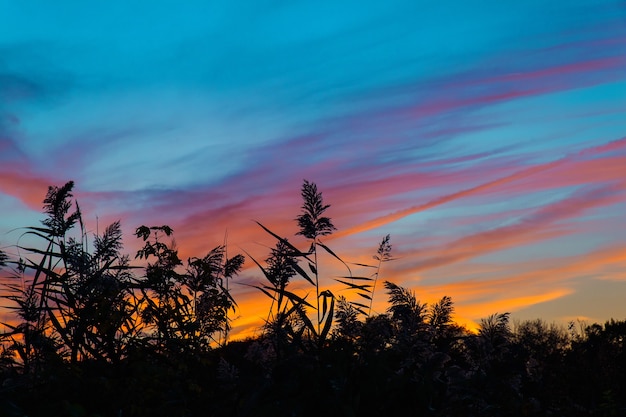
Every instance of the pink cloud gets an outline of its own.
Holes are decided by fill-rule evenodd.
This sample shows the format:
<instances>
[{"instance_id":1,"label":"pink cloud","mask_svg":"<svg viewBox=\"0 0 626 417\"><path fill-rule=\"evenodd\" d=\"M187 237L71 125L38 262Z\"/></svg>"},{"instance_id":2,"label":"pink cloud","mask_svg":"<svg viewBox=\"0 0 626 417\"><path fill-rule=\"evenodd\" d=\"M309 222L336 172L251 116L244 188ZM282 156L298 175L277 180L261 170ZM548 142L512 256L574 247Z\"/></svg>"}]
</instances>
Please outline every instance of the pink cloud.
<instances>
[{"instance_id":1,"label":"pink cloud","mask_svg":"<svg viewBox=\"0 0 626 417\"><path fill-rule=\"evenodd\" d=\"M626 181L619 184L577 192L571 196L551 204L541 207L526 215L513 224L483 231L454 240L435 247L424 247L405 252L402 256L416 261L407 261L395 269L396 273L406 274L411 276L432 268L439 267L467 260L490 253L510 248L519 247L575 233L575 229L561 223L566 220L578 217L590 210L626 201L623 192L626 188Z\"/></svg>"},{"instance_id":2,"label":"pink cloud","mask_svg":"<svg viewBox=\"0 0 626 417\"><path fill-rule=\"evenodd\" d=\"M46 177L30 173L25 170L8 170L0 169L0 192L16 197L30 209L39 211L42 206L42 202L46 194L49 185L55 184L55 181Z\"/></svg>"}]
</instances>

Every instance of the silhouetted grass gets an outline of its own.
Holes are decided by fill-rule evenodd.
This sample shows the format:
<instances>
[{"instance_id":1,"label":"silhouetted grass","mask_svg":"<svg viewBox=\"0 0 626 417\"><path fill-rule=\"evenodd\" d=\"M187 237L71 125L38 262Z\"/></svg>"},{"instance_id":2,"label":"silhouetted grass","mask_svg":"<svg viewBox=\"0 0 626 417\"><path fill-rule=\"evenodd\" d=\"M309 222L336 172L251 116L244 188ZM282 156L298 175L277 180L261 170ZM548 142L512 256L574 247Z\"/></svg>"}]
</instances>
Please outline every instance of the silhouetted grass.
<instances>
[{"instance_id":1,"label":"silhouetted grass","mask_svg":"<svg viewBox=\"0 0 626 417\"><path fill-rule=\"evenodd\" d=\"M138 227L134 233L144 244L135 257L146 264L135 268L122 252L122 228L116 221L92 239L85 233L78 204L72 201L72 183L50 188L43 203L46 217L40 226L23 229L42 244L19 248L27 257L15 259L0 250L0 260L5 288L4 297L16 314L0 338L0 416L370 416L395 415L456 416L626 416L626 320L566 328L532 319L511 326L508 313L493 314L481 320L476 334L453 322L454 303L447 295L431 306L420 302L412 290L384 281L389 308L382 314L372 314L371 306L383 262L392 260L389 235L382 240L376 255L377 265L358 265L376 271L370 276L353 276L347 262L319 239L335 230L330 218L323 216L327 207L313 183L304 182L302 214L297 218L299 233L308 239L308 249L302 250L259 223L277 242L265 262L254 261L267 282L255 286L272 300L263 333L254 339L228 342L229 313L238 307L227 283L236 276L244 261L243 255L228 257L225 245L217 246L203 256L180 260L170 226ZM343 277L325 277L316 252L320 248L331 260L345 264L349 274ZM363 302L337 297L323 286L332 279L340 282ZM316 302L289 290L292 279L303 279L315 290ZM310 319L307 309L316 311L317 319Z\"/></svg>"}]
</instances>

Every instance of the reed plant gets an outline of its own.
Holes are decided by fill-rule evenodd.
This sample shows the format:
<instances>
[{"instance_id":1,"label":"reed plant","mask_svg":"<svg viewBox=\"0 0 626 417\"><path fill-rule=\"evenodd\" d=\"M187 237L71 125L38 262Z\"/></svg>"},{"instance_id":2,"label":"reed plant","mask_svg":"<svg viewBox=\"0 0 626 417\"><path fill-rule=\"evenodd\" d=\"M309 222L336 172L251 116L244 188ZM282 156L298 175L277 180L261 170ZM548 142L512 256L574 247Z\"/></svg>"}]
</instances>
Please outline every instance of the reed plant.
<instances>
[{"instance_id":1,"label":"reed plant","mask_svg":"<svg viewBox=\"0 0 626 417\"><path fill-rule=\"evenodd\" d=\"M347 263L322 241L322 237L330 235L336 229L331 219L324 214L330 206L324 202L322 194L315 183L304 180L301 189L302 206L300 214L295 218L299 229L296 234L307 239L308 249L300 250L285 238L278 235L262 224L257 222L261 228L278 241L265 266L249 255L261 270L269 284L254 285L272 300L267 322L278 319L278 326L287 326L286 333L299 337L306 331L319 347L323 345L332 327L335 311L335 295L328 289L323 289L321 279L319 252L320 249L342 264L351 275L351 271ZM312 303L307 300L308 295L302 297L287 289L290 277L299 276L308 282L315 289L315 301ZM281 278L277 273L276 265L280 259L284 268L288 264L288 279ZM287 319L292 315L297 315L297 323L302 324L297 330L292 327L293 322ZM307 308L314 309L316 313L315 323L307 316ZM276 312L271 311L276 305ZM300 265L305 263L305 269Z\"/></svg>"},{"instance_id":2,"label":"reed plant","mask_svg":"<svg viewBox=\"0 0 626 417\"><path fill-rule=\"evenodd\" d=\"M15 303L8 308L15 310L22 322L16 325L4 323L11 331L6 337L10 338L11 348L19 357L26 371L36 368L43 358L53 353L74 363L84 359L92 359L100 361L115 361L121 358L125 342L139 333L140 325L135 319L136 305L128 300L133 297L130 288L130 268L127 256L121 255L122 243L121 225L117 221L108 226L102 234L94 236L92 252L88 250L89 242L78 203L72 200L74 183L70 181L61 187L50 186L44 202L44 212L47 216L40 227L26 227L23 235L43 241L45 250L34 246L16 246L20 253L26 252L27 256L10 262L13 266L11 278L5 285L5 298ZM70 234L78 224L78 233Z\"/></svg>"},{"instance_id":3,"label":"reed plant","mask_svg":"<svg viewBox=\"0 0 626 417\"><path fill-rule=\"evenodd\" d=\"M25 373L37 374L45 362L64 361L74 364L87 360L106 363L119 361L126 357L131 347L138 345L181 350L190 347L208 349L213 344L222 345L226 343L230 326L229 312L235 310L236 304L227 284L241 269L245 258L241 254L227 258L225 245L216 247L200 258L189 258L184 266L175 246L166 244L163 239L171 237L173 230L168 226L138 227L135 235L145 243L135 257L146 262L145 267L131 266L128 255L123 254L121 222L113 222L101 233L90 236L85 228L79 205L73 198L74 183L70 181L62 186L50 186L43 202L45 217L41 226L25 227L22 236L30 244L15 246L20 259L10 259L4 252L0 252L0 265L11 271L2 283L4 289L2 297L11 303L6 307L14 312L18 321L1 323L9 330L0 335L4 348L13 353ZM145 274L138 276L135 271L144 269Z\"/></svg>"}]
</instances>

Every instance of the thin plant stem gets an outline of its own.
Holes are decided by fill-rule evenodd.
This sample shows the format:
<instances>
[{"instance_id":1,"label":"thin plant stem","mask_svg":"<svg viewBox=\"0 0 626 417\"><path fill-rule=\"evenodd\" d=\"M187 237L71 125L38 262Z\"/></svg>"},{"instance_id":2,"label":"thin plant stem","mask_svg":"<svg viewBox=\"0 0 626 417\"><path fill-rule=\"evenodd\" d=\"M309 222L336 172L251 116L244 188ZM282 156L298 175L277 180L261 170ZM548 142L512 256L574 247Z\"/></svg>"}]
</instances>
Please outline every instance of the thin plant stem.
<instances>
[{"instance_id":1,"label":"thin plant stem","mask_svg":"<svg viewBox=\"0 0 626 417\"><path fill-rule=\"evenodd\" d=\"M320 310L319 291L319 287L318 264L316 239L313 243L314 264L315 270L316 295L317 315L317 333L319 337L321 330L320 326L321 324Z\"/></svg>"},{"instance_id":2,"label":"thin plant stem","mask_svg":"<svg viewBox=\"0 0 626 417\"><path fill-rule=\"evenodd\" d=\"M382 264L382 258L379 258L377 268L375 275L375 277L372 288L370 302L368 313L368 318L369 316L370 318L372 309L375 291L376 289L377 280L378 280Z\"/></svg>"}]
</instances>

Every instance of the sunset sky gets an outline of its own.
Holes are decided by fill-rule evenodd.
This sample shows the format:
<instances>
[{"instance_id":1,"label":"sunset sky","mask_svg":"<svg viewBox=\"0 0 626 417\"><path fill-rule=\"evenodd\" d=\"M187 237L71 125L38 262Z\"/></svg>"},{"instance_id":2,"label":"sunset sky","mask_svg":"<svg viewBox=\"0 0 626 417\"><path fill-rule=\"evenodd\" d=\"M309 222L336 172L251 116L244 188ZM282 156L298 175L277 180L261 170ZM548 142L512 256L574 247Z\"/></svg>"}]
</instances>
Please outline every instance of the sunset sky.
<instances>
[{"instance_id":1,"label":"sunset sky","mask_svg":"<svg viewBox=\"0 0 626 417\"><path fill-rule=\"evenodd\" d=\"M254 220L306 247L296 234L302 179L315 182L322 192L338 232L322 240L348 262L370 262L380 240L390 233L395 261L383 265L382 278L413 289L420 300L430 303L447 294L455 301L457 321L470 325L491 313L510 311L514 320L541 317L549 321L625 319L626 309L626 4L623 0L565 1L281 1L0 1L0 248L14 255L22 226L37 225L47 187L73 180L89 231L121 218L129 254L138 248L132 233L139 224L172 226L182 257L201 256L227 238L229 254L246 251L264 260L274 242ZM233 283L240 308L234 329L242 334L260 323L270 305L260 292ZM323 287L352 298L330 279L346 272L330 257L322 257ZM248 259L239 283L261 283L262 275ZM384 312L386 297L382 291L376 295L375 311ZM311 289L298 282L302 295Z\"/></svg>"}]
</instances>

